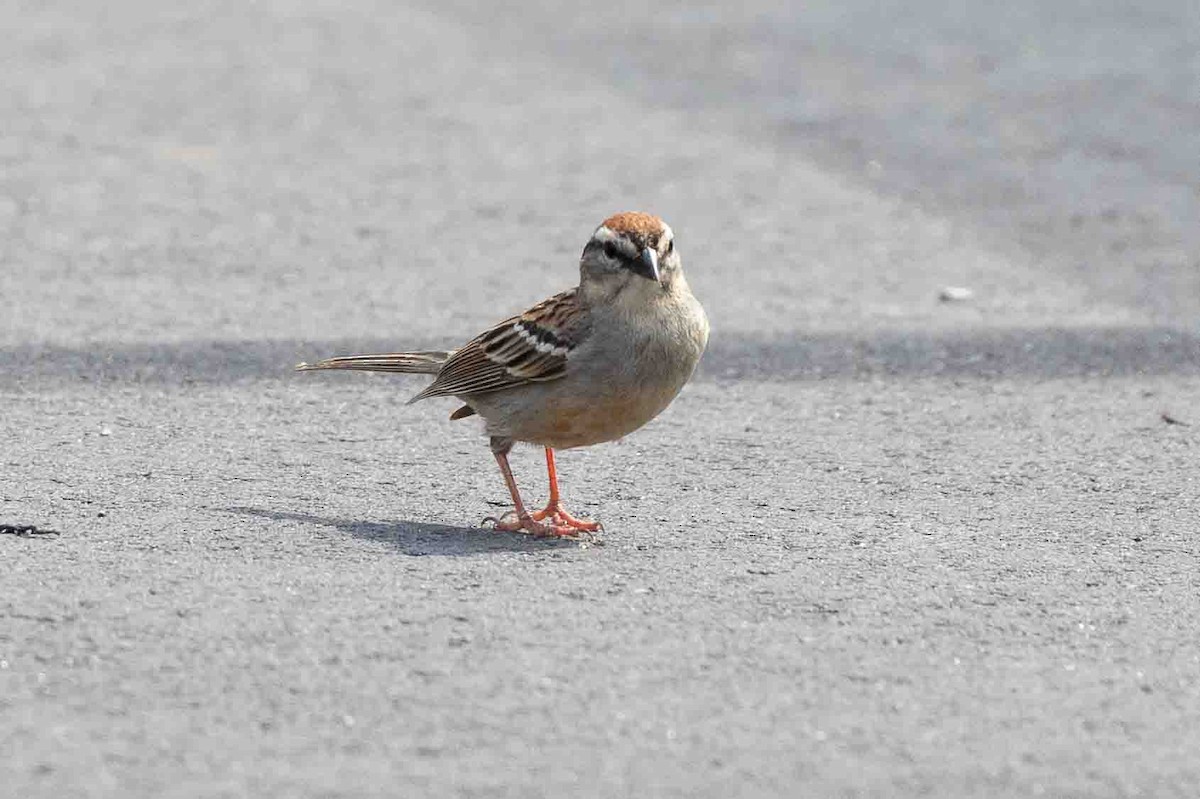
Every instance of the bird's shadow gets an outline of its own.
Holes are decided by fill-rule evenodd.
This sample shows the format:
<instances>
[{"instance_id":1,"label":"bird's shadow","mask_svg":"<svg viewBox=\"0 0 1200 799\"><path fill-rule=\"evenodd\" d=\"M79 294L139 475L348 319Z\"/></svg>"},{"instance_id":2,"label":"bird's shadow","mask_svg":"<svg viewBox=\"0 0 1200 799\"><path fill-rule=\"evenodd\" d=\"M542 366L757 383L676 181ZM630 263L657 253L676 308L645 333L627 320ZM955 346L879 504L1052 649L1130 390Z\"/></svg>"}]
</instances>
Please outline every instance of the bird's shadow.
<instances>
[{"instance_id":1,"label":"bird's shadow","mask_svg":"<svg viewBox=\"0 0 1200 799\"><path fill-rule=\"evenodd\" d=\"M402 520L391 522L374 522L239 506L220 509L226 512L278 521L289 521L334 528L353 537L365 540L388 542L408 556L466 556L499 552L549 552L578 547L579 542L568 539L535 538L527 535L480 528L469 528Z\"/></svg>"}]
</instances>

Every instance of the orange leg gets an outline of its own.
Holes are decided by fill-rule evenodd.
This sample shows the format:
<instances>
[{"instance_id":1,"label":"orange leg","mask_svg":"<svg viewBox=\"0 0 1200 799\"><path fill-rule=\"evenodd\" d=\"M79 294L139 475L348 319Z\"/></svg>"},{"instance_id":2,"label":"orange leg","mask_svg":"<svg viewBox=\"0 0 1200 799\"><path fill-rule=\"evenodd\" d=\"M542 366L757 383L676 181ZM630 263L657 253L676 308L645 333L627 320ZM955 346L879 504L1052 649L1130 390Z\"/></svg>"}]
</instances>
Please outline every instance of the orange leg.
<instances>
[{"instance_id":1,"label":"orange leg","mask_svg":"<svg viewBox=\"0 0 1200 799\"><path fill-rule=\"evenodd\" d=\"M558 517L551 518L549 523L542 523L543 515L530 515L523 504L510 467L507 460L507 449L493 451L514 503L516 519L509 518L514 512L511 511L498 519L492 518L484 520L494 522L494 529L513 532L522 531L541 537L575 537L582 528L560 523Z\"/></svg>"},{"instance_id":2,"label":"orange leg","mask_svg":"<svg viewBox=\"0 0 1200 799\"><path fill-rule=\"evenodd\" d=\"M578 531L595 532L602 528L599 523L577 518L564 509L561 502L553 448L545 447L549 484L550 495L549 500L545 508L532 514L532 518L536 521L548 519L556 526L561 526Z\"/></svg>"}]
</instances>

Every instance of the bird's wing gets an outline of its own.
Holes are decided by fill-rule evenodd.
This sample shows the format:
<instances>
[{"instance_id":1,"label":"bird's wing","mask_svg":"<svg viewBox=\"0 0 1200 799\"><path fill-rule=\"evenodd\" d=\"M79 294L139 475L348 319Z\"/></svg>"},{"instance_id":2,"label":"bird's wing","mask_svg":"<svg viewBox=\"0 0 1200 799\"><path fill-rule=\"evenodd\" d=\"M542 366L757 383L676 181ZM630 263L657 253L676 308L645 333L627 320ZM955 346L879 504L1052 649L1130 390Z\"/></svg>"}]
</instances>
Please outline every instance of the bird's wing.
<instances>
[{"instance_id":1,"label":"bird's wing","mask_svg":"<svg viewBox=\"0 0 1200 799\"><path fill-rule=\"evenodd\" d=\"M410 401L414 402L428 397L477 394L505 389L529 383L553 380L564 375L568 359L587 333L585 314L573 289L554 296L534 306L522 314L502 321L455 352L442 367L433 383Z\"/></svg>"}]
</instances>

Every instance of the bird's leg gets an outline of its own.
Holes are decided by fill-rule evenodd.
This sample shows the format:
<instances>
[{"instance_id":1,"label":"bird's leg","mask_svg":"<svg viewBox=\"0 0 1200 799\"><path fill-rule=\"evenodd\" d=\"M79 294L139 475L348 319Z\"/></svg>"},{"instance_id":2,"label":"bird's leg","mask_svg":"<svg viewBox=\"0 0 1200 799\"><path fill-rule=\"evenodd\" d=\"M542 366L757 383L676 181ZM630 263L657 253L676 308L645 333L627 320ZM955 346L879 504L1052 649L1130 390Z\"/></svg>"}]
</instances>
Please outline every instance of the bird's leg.
<instances>
[{"instance_id":1,"label":"bird's leg","mask_svg":"<svg viewBox=\"0 0 1200 799\"><path fill-rule=\"evenodd\" d=\"M549 482L550 498L545 508L532 514L532 518L536 521L550 520L555 526L563 526L579 531L594 532L601 529L601 524L575 517L564 509L561 502L553 448L546 446L545 451Z\"/></svg>"},{"instance_id":2,"label":"bird's leg","mask_svg":"<svg viewBox=\"0 0 1200 799\"><path fill-rule=\"evenodd\" d=\"M511 441L493 438L492 443L493 452L513 500L515 509L515 519L510 518L511 512L499 518L485 519L494 523L494 529L513 532L522 531L538 536L573 537L579 532L579 528L560 524L552 519L550 524L543 524L528 513L522 501L506 456L512 447Z\"/></svg>"}]
</instances>

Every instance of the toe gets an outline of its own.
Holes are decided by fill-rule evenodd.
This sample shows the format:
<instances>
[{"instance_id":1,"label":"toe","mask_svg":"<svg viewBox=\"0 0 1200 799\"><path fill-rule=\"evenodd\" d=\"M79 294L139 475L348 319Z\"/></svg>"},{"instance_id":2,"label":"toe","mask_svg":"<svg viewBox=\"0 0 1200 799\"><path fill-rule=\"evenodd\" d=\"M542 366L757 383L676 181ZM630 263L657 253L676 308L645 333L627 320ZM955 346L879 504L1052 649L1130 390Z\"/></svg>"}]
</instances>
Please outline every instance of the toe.
<instances>
[{"instance_id":1,"label":"toe","mask_svg":"<svg viewBox=\"0 0 1200 799\"><path fill-rule=\"evenodd\" d=\"M548 521L554 526L575 531L596 532L602 530L602 525L596 522L575 517L558 504L550 504L544 508L531 514L531 518L535 521Z\"/></svg>"},{"instance_id":2,"label":"toe","mask_svg":"<svg viewBox=\"0 0 1200 799\"><path fill-rule=\"evenodd\" d=\"M593 532L599 531L601 527L600 523L575 517L564 511L555 515L555 522L559 524L564 525L578 531Z\"/></svg>"}]
</instances>

